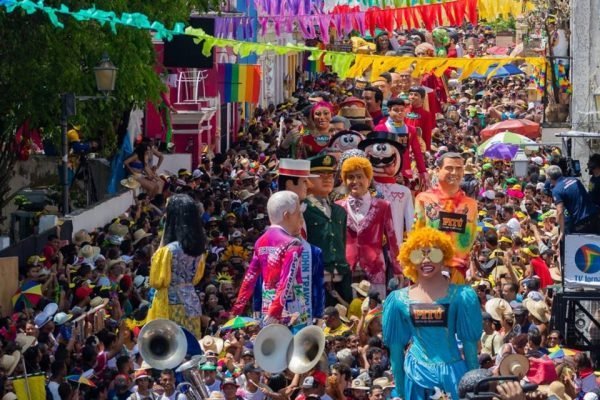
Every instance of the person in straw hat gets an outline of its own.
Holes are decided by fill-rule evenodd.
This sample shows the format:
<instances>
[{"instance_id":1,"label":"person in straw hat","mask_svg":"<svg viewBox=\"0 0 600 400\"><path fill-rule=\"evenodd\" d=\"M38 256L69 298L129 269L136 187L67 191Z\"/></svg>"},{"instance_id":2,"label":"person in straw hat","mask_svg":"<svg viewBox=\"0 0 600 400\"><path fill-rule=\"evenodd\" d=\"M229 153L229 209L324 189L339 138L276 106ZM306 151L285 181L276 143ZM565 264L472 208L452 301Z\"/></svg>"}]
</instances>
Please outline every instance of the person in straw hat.
<instances>
[{"instance_id":1,"label":"person in straw hat","mask_svg":"<svg viewBox=\"0 0 600 400\"><path fill-rule=\"evenodd\" d=\"M384 344L389 348L392 367L399 396L406 399L428 399L436 387L449 394L454 398L459 398L457 390L458 384L463 375L469 370L478 368L478 344L482 330L482 319L478 297L470 286L450 284L449 280L442 274L443 268L451 263L454 256L454 249L452 241L445 233L426 227L413 231L401 248L399 260L403 266L403 274L416 283L412 286L392 292L384 303L382 320ZM456 341L457 337L462 341L464 360ZM405 347L411 340L412 344L405 354Z\"/></svg>"},{"instance_id":2,"label":"person in straw hat","mask_svg":"<svg viewBox=\"0 0 600 400\"><path fill-rule=\"evenodd\" d=\"M354 283L351 285L354 290L356 295L348 307L348 316L349 318L353 316L360 318L362 314L361 307L364 301L371 289L371 283L367 280L362 280L358 283Z\"/></svg>"},{"instance_id":3,"label":"person in straw hat","mask_svg":"<svg viewBox=\"0 0 600 400\"><path fill-rule=\"evenodd\" d=\"M159 398L155 393L152 392L152 378L146 369L139 369L134 372L134 380L136 387L135 392L131 394L128 400L151 400Z\"/></svg>"},{"instance_id":4,"label":"person in straw hat","mask_svg":"<svg viewBox=\"0 0 600 400\"><path fill-rule=\"evenodd\" d=\"M148 322L159 318L170 319L201 338L201 304L194 287L203 277L206 257L205 250L206 239L202 226L199 208L191 197L182 194L170 197L167 205L165 226L160 248L153 254L150 270L149 285L157 290L151 307L148 313Z\"/></svg>"}]
</instances>

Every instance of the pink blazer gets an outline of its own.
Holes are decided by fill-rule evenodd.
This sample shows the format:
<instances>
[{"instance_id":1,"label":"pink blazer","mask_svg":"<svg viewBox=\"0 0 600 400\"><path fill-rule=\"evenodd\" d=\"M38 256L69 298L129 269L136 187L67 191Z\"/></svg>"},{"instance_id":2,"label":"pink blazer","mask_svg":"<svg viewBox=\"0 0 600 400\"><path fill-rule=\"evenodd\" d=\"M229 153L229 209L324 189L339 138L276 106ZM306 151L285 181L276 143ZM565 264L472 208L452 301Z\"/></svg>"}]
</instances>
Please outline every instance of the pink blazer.
<instances>
[{"instance_id":1,"label":"pink blazer","mask_svg":"<svg viewBox=\"0 0 600 400\"><path fill-rule=\"evenodd\" d=\"M358 225L351 216L349 205L346 198L336 202L348 212L347 225L346 248L346 258L353 272L358 264L365 272L372 283L381 284L386 284L386 269L383 251L384 237L395 238L390 202L382 199L373 198L368 213ZM397 260L398 250L396 239L387 240L390 252L389 256L392 262L393 271L396 276L401 273L401 267Z\"/></svg>"}]
</instances>

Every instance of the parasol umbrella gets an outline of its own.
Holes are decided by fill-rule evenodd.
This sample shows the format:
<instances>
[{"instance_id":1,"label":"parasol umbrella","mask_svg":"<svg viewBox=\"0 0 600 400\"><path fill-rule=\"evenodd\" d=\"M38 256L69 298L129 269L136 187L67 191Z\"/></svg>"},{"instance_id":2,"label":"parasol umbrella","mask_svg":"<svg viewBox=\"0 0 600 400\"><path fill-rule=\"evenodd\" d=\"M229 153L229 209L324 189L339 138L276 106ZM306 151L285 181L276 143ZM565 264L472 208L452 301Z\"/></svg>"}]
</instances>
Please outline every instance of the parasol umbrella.
<instances>
[{"instance_id":1,"label":"parasol umbrella","mask_svg":"<svg viewBox=\"0 0 600 400\"><path fill-rule=\"evenodd\" d=\"M69 381L77 383L79 385L83 384L92 387L96 387L96 385L90 380L84 376L82 375L70 375L65 378Z\"/></svg>"},{"instance_id":2,"label":"parasol umbrella","mask_svg":"<svg viewBox=\"0 0 600 400\"><path fill-rule=\"evenodd\" d=\"M496 46L495 46L488 48L486 51L487 54L492 55L496 55L507 56L508 54L508 50L510 50L506 47Z\"/></svg>"},{"instance_id":3,"label":"parasol umbrella","mask_svg":"<svg viewBox=\"0 0 600 400\"><path fill-rule=\"evenodd\" d=\"M507 131L520 134L529 138L530 139L537 139L540 135L541 131L538 123L525 119L511 119L502 121L487 127L480 132L480 136L484 141L499 133Z\"/></svg>"},{"instance_id":4,"label":"parasol umbrella","mask_svg":"<svg viewBox=\"0 0 600 400\"><path fill-rule=\"evenodd\" d=\"M520 69L512 64L507 64L498 68L498 64L494 64L488 68L488 69L483 75L476 72L472 73L468 78L475 79L500 78L509 77L509 76L525 74L525 72Z\"/></svg>"},{"instance_id":5,"label":"parasol umbrella","mask_svg":"<svg viewBox=\"0 0 600 400\"><path fill-rule=\"evenodd\" d=\"M36 282L26 281L12 298L13 307L15 311L21 311L26 308L33 308L37 306L42 297L42 285Z\"/></svg>"},{"instance_id":6,"label":"parasol umbrella","mask_svg":"<svg viewBox=\"0 0 600 400\"><path fill-rule=\"evenodd\" d=\"M238 329L242 329L253 325L257 325L258 321L248 317L247 317L238 316L228 321L222 326L221 330Z\"/></svg>"},{"instance_id":7,"label":"parasol umbrella","mask_svg":"<svg viewBox=\"0 0 600 400\"><path fill-rule=\"evenodd\" d=\"M514 145L518 147L528 145L536 145L536 142L522 135L516 133L510 132L502 132L490 138L484 142L479 146L477 150L477 154L481 156L492 146L499 143L506 144Z\"/></svg>"},{"instance_id":8,"label":"parasol umbrella","mask_svg":"<svg viewBox=\"0 0 600 400\"><path fill-rule=\"evenodd\" d=\"M578 353L579 353L579 351L571 349L565 348L559 348L555 350L551 352L550 351L549 358L552 359L556 359L563 358L567 356L572 356ZM555 349L556 348L552 348L551 350Z\"/></svg>"},{"instance_id":9,"label":"parasol umbrella","mask_svg":"<svg viewBox=\"0 0 600 400\"><path fill-rule=\"evenodd\" d=\"M506 143L494 143L485 150L482 157L489 158L495 160L504 160L509 161L513 159L520 146Z\"/></svg>"}]
</instances>

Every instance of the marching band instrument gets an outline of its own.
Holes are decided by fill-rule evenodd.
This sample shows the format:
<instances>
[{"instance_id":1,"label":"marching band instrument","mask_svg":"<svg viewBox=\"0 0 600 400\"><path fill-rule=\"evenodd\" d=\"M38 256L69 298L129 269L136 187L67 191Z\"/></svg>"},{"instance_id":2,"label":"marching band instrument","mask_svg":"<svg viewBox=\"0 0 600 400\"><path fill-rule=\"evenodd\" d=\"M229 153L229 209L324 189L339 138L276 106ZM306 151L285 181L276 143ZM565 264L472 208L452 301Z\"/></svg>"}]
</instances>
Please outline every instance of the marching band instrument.
<instances>
[{"instance_id":1,"label":"marching band instrument","mask_svg":"<svg viewBox=\"0 0 600 400\"><path fill-rule=\"evenodd\" d=\"M138 345L142 358L153 368L161 370L174 368L180 364L184 359L186 355L188 346L186 336L182 329L178 325L172 321L163 319L156 319L146 324L141 330L138 337Z\"/></svg>"}]
</instances>

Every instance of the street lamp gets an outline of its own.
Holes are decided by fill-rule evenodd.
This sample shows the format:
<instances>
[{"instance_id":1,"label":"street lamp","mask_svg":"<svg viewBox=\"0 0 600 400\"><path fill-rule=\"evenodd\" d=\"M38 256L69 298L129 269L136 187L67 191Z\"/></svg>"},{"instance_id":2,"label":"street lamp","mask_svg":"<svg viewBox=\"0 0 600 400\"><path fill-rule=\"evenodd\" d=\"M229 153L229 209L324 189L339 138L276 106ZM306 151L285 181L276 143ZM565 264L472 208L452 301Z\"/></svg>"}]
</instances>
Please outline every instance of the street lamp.
<instances>
[{"instance_id":1,"label":"street lamp","mask_svg":"<svg viewBox=\"0 0 600 400\"><path fill-rule=\"evenodd\" d=\"M520 147L518 151L515 155L512 160L513 166L513 174L518 178L522 178L528 175L528 171L529 161L523 150Z\"/></svg>"},{"instance_id":2,"label":"street lamp","mask_svg":"<svg viewBox=\"0 0 600 400\"><path fill-rule=\"evenodd\" d=\"M63 215L67 215L69 211L69 194L68 171L68 161L69 149L67 136L68 124L68 117L72 116L76 114L76 100L83 101L108 98L109 94L113 91L115 86L116 76L118 70L110 60L106 52L104 53L98 65L94 69L97 88L104 96L77 96L72 93L63 93L61 96L61 118L62 158L61 162L62 168L61 175L62 173L63 199Z\"/></svg>"}]
</instances>

